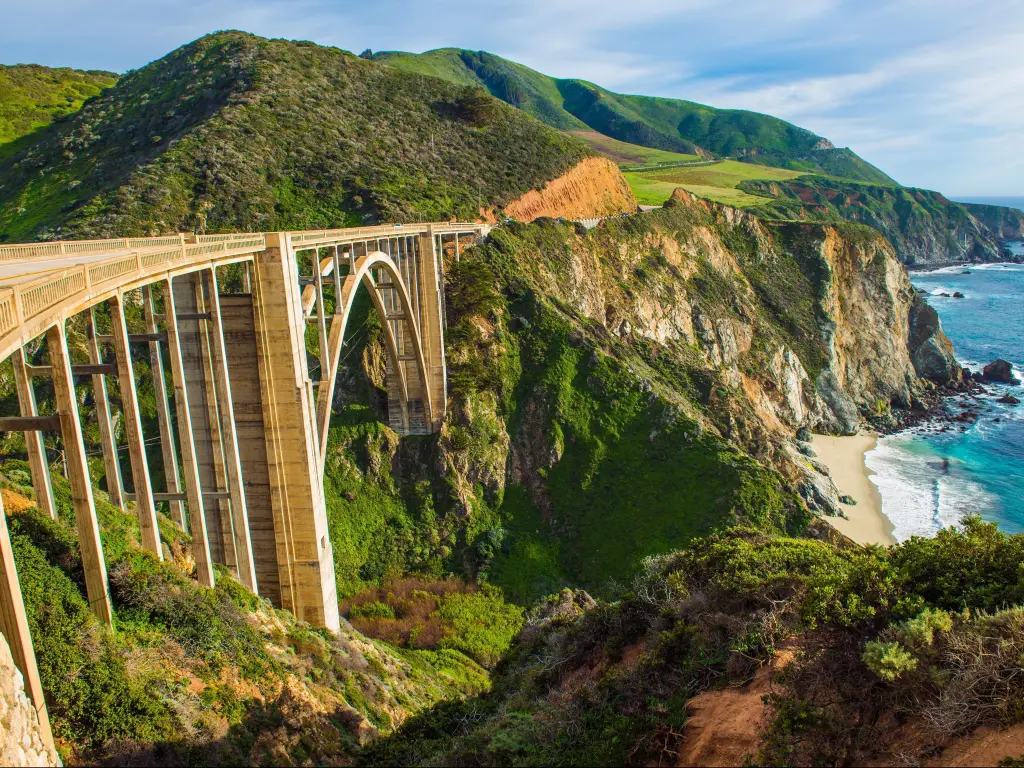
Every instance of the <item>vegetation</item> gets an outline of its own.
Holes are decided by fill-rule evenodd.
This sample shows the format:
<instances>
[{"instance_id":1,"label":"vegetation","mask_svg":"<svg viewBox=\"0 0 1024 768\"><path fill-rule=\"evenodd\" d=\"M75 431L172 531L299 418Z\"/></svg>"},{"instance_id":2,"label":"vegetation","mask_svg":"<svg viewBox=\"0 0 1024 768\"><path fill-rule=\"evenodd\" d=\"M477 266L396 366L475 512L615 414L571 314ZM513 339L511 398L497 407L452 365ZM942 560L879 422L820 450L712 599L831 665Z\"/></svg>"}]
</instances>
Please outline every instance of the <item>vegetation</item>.
<instances>
[{"instance_id":1,"label":"vegetation","mask_svg":"<svg viewBox=\"0 0 1024 768\"><path fill-rule=\"evenodd\" d=\"M99 71L83 71L66 68L53 69L37 65L0 65L0 159L29 144L41 128L75 113L83 103L116 83L117 74Z\"/></svg>"},{"instance_id":2,"label":"vegetation","mask_svg":"<svg viewBox=\"0 0 1024 768\"><path fill-rule=\"evenodd\" d=\"M975 518L967 518L961 531L945 530L934 539L914 539L888 550L772 536L744 527L696 541L685 551L649 559L617 603L599 603L567 590L534 608L487 696L438 707L413 719L394 736L374 744L362 757L364 764L559 765L647 764L677 750L687 702L697 691L742 683L795 632L798 653L776 681L763 751L747 759L758 764L820 765L928 755L977 725L1020 722L1024 715L1015 683L1024 634L1021 599L1018 564L1024 552L1024 536L1008 536Z\"/></svg>"},{"instance_id":3,"label":"vegetation","mask_svg":"<svg viewBox=\"0 0 1024 768\"><path fill-rule=\"evenodd\" d=\"M91 762L107 760L169 764L331 761L354 751L362 730L371 725L386 731L416 709L459 695L481 691L487 684L485 672L454 648L461 644L476 649L480 630L454 623L453 640L437 651L395 652L348 630L336 637L302 623L246 591L218 566L216 590L196 586L187 535L161 516L161 534L172 558L161 563L138 547L138 526L133 513L116 510L97 491L97 505L115 612L115 634L102 627L88 610L68 484L55 477L59 520L50 520L31 505L26 463L9 460L0 467L0 484L51 722L66 760Z\"/></svg>"},{"instance_id":4,"label":"vegetation","mask_svg":"<svg viewBox=\"0 0 1024 768\"><path fill-rule=\"evenodd\" d=\"M595 150L608 157L623 166L660 166L699 162L706 162L700 155L684 154L632 144L611 138L595 131L580 131L569 131L569 133L585 142Z\"/></svg>"},{"instance_id":5,"label":"vegetation","mask_svg":"<svg viewBox=\"0 0 1024 768\"><path fill-rule=\"evenodd\" d=\"M738 188L740 183L748 179L769 180L784 180L798 177L802 173L730 160L726 160L709 165L636 171L626 171L625 176L641 204L661 205L670 197L675 189L681 187L699 196L736 207L763 205L771 200L762 195L752 194Z\"/></svg>"},{"instance_id":6,"label":"vegetation","mask_svg":"<svg viewBox=\"0 0 1024 768\"><path fill-rule=\"evenodd\" d=\"M682 100L617 94L582 80L552 78L490 53L448 48L416 54L400 52L378 52L372 58L400 70L429 75L461 84L483 86L494 96L561 130L572 131L614 158L624 149L618 144L609 145L609 139L672 153L748 159L758 163L805 172L817 172L881 184L896 184L890 178L846 149L833 149L830 143L813 133L773 117L743 110L722 110Z\"/></svg>"},{"instance_id":7,"label":"vegetation","mask_svg":"<svg viewBox=\"0 0 1024 768\"><path fill-rule=\"evenodd\" d=\"M835 221L850 221L871 226L884 234L892 243L901 259L908 264L936 261L995 260L1001 256L1001 227L1006 220L1017 220L1016 216L999 217L996 213L1008 210L985 205L983 217L977 218L962 204L950 201L940 194L927 190L856 183L817 176L804 176L797 179L775 180L749 178L738 183L738 191L771 198L771 204L758 208L758 216L768 219Z\"/></svg>"},{"instance_id":8,"label":"vegetation","mask_svg":"<svg viewBox=\"0 0 1024 768\"><path fill-rule=\"evenodd\" d=\"M177 231L197 232L318 228L378 221L441 220L451 217L477 218L481 207L499 207L560 174L591 153L586 145L476 91L401 71L330 48L228 32L209 35L127 75L68 120L48 128L33 145L0 162L0 239L18 240L59 235L77 237L143 235Z\"/></svg>"}]
</instances>

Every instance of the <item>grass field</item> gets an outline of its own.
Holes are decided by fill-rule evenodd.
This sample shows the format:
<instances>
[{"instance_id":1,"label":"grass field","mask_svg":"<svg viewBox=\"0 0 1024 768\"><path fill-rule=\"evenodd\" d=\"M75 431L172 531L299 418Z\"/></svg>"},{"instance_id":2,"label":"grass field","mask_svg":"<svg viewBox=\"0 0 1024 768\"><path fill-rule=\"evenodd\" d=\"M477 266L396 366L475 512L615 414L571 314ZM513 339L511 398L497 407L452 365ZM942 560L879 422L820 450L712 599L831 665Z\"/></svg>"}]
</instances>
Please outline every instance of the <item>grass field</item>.
<instances>
[{"instance_id":1,"label":"grass field","mask_svg":"<svg viewBox=\"0 0 1024 768\"><path fill-rule=\"evenodd\" d=\"M585 142L595 150L605 155L620 165L654 165L658 164L700 161L704 159L697 155L686 154L651 148L617 140L594 131L566 131Z\"/></svg>"},{"instance_id":2,"label":"grass field","mask_svg":"<svg viewBox=\"0 0 1024 768\"><path fill-rule=\"evenodd\" d=\"M629 172L624 174L640 204L647 205L662 205L677 187L682 187L699 196L737 207L745 207L763 203L765 198L749 194L736 188L740 182L748 179L769 180L783 180L805 175L805 172L789 170L738 162L733 160L725 160L712 165Z\"/></svg>"}]
</instances>

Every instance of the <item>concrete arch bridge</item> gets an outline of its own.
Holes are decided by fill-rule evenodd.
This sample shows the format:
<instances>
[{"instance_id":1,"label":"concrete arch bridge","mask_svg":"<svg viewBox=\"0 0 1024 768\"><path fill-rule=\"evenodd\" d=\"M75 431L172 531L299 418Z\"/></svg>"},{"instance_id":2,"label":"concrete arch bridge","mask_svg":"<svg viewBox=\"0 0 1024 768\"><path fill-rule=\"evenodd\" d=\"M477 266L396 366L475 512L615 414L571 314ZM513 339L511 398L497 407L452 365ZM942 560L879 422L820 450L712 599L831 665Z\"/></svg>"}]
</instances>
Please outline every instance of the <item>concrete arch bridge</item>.
<instances>
[{"instance_id":1,"label":"concrete arch bridge","mask_svg":"<svg viewBox=\"0 0 1024 768\"><path fill-rule=\"evenodd\" d=\"M358 288L364 287L382 321L387 359L386 380L390 426L403 435L438 431L445 415L443 251L459 250L485 235L490 227L473 223L431 223L316 231L174 236L0 246L0 360L11 359L21 415L0 419L0 431L24 431L37 506L56 517L44 434L52 430L62 438L64 471L69 480L91 611L110 626L112 609L78 405L80 388L92 389L111 503L123 507L134 501L145 549L163 559L155 507L164 502L172 518L191 533L198 581L213 587L215 562L227 566L244 585L304 620L334 630L340 628L333 562L324 501L323 476L329 421L346 329ZM49 728L4 515L0 515L0 623L47 735ZM148 464L133 362L147 353L156 405L163 472L154 479ZM39 413L34 382L39 378L51 382L56 411ZM114 426L121 418L131 473L123 478ZM115 377L121 397L120 414L114 412L106 384ZM144 327L129 328L127 306L140 304ZM68 348L68 325L84 330L84 354L79 343ZM316 355L308 354L307 336L315 336ZM29 349L46 359L32 365ZM224 278L232 264L230 287Z\"/></svg>"}]
</instances>

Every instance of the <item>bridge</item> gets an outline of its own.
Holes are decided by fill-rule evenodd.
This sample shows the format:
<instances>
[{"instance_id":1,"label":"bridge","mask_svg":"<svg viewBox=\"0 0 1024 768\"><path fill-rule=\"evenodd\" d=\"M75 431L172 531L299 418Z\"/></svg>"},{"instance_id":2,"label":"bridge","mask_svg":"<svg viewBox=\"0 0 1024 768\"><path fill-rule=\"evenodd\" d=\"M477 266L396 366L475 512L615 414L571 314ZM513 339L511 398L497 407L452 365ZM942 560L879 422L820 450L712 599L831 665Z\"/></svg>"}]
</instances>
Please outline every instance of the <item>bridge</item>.
<instances>
[{"instance_id":1,"label":"bridge","mask_svg":"<svg viewBox=\"0 0 1024 768\"><path fill-rule=\"evenodd\" d=\"M57 518L44 433L60 435L91 611L111 628L113 613L79 409L79 387L92 391L110 501L125 510L133 502L144 547L160 560L165 556L157 525L157 504L165 504L171 518L191 535L198 582L214 587L214 563L225 565L243 585L305 621L337 631L340 623L323 488L328 432L346 330L358 288L364 286L383 327L389 423L400 434L427 434L439 430L446 410L443 268L445 251L455 252L488 233L488 225L450 222L291 232L218 234L0 245L0 360L12 360L20 416L0 418L0 431L24 431L36 506ZM48 741L49 725L4 514L0 502L0 623ZM156 404L163 482L154 483L147 456L132 355L147 355ZM131 478L122 478L108 379L117 380ZM50 380L55 406L40 414L33 381ZM130 328L126 308L140 306L144 327Z\"/></svg>"}]
</instances>

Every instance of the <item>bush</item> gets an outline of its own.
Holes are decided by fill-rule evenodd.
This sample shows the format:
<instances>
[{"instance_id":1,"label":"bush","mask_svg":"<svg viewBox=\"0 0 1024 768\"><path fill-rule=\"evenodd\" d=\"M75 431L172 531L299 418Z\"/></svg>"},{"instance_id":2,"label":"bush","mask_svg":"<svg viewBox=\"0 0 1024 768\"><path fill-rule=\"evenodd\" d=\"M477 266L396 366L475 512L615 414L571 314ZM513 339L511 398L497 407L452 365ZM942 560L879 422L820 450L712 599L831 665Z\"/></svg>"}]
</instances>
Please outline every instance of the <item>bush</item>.
<instances>
[{"instance_id":1,"label":"bush","mask_svg":"<svg viewBox=\"0 0 1024 768\"><path fill-rule=\"evenodd\" d=\"M918 661L908 651L897 642L889 642L871 641L866 643L863 658L866 665L876 674L884 680L892 681L898 679L903 673L912 671L918 667Z\"/></svg>"}]
</instances>

